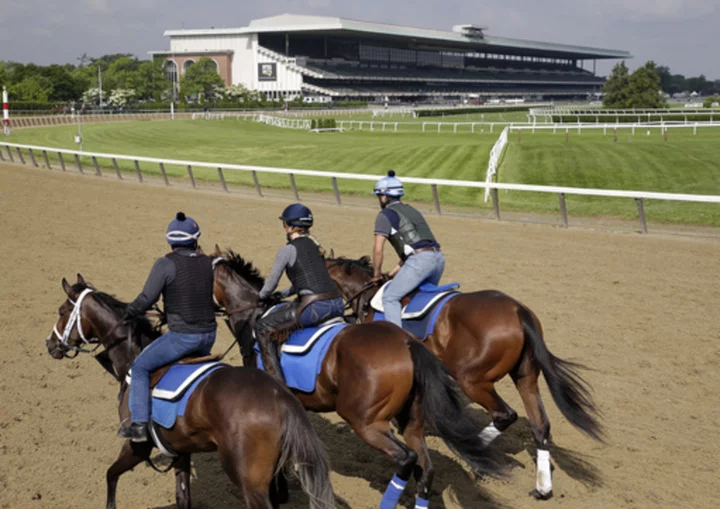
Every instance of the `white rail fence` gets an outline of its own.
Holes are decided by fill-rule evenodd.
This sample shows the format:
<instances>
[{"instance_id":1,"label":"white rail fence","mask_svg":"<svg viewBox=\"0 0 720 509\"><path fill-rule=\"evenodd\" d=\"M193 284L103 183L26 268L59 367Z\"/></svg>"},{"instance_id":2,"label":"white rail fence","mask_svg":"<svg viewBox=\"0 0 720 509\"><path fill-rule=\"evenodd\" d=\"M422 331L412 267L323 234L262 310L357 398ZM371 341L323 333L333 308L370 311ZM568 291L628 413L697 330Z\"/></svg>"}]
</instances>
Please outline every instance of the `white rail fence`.
<instances>
[{"instance_id":1,"label":"white rail fence","mask_svg":"<svg viewBox=\"0 0 720 509\"><path fill-rule=\"evenodd\" d=\"M505 128L491 150L489 156L488 166L486 174L486 183L488 184L492 183L495 176L501 160L503 152L508 142L508 128ZM484 201L487 203L490 193L490 187L486 187Z\"/></svg>"},{"instance_id":2,"label":"white rail fence","mask_svg":"<svg viewBox=\"0 0 720 509\"><path fill-rule=\"evenodd\" d=\"M452 122L427 121L423 122L399 122L372 120L337 120L337 125L346 130L356 129L361 130L367 129L372 132L401 132L402 128L406 128L410 131L428 133L456 133L461 132L480 133L484 133L487 127L490 133L494 133L495 127L503 127L511 125L526 125L531 126L532 124L520 122ZM469 125L469 129L461 129Z\"/></svg>"},{"instance_id":3,"label":"white rail fence","mask_svg":"<svg viewBox=\"0 0 720 509\"><path fill-rule=\"evenodd\" d=\"M263 114L253 116L253 122L263 123L271 126L289 129L300 129L309 130L311 127L311 120L281 117Z\"/></svg>"},{"instance_id":4,"label":"white rail fence","mask_svg":"<svg viewBox=\"0 0 720 509\"><path fill-rule=\"evenodd\" d=\"M574 132L581 134L583 130L603 130L603 134L606 136L609 130L615 133L619 130L630 130L631 134L636 134L636 130L644 130L646 134L650 134L653 130L657 130L661 135L672 129L692 129L695 136L698 128L713 128L720 127L720 121L716 122L680 122L662 121L664 122L634 123L577 123L533 124L515 124L508 127L510 131L530 131L534 133L535 131L552 130L553 134L559 131L567 133Z\"/></svg>"},{"instance_id":5,"label":"white rail fence","mask_svg":"<svg viewBox=\"0 0 720 509\"><path fill-rule=\"evenodd\" d=\"M91 158L94 175L103 176L98 159L104 159L110 161L118 179L124 179L118 161L133 162L137 179L140 183L144 182L140 163L157 164L166 185L171 185L165 167L169 165L186 167L191 186L197 189L193 168L216 169L219 182L225 192L230 192L225 177L225 171L251 173L257 195L263 197L258 174L287 175L296 201L301 201L295 177L323 177L331 180L337 205L342 204L338 181L345 180L375 181L382 176L376 175L319 171L191 161L78 151L58 148L27 145L0 142L0 161L15 162L15 156L22 164L31 164L38 169L41 165L37 161L44 162L44 168L53 169L48 155L57 155L61 169L66 172L72 161L65 161L64 155L70 156L80 173L86 174L82 158ZM644 200L659 200L698 203L720 203L720 196L710 195L680 194L638 191L591 189L457 180L404 177L403 181L408 184L425 185L431 187L436 213L442 214L438 190L438 186L483 189L489 189L493 200L494 217L500 220L499 190L556 194L559 199L562 225L568 227L566 196L570 195L633 199L636 203L642 232L647 234L647 224L644 209Z\"/></svg>"}]
</instances>

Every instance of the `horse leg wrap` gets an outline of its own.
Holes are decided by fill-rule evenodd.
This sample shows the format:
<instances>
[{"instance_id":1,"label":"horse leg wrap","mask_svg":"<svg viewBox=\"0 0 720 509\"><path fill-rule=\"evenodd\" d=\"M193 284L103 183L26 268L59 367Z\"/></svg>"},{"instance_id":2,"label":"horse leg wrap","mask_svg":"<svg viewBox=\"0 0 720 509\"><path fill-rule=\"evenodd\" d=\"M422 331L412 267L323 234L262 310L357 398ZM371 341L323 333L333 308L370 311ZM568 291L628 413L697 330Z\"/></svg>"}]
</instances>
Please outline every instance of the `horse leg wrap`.
<instances>
[{"instance_id":1,"label":"horse leg wrap","mask_svg":"<svg viewBox=\"0 0 720 509\"><path fill-rule=\"evenodd\" d=\"M389 484L379 505L380 509L395 509L406 486L407 482L401 479L395 474Z\"/></svg>"},{"instance_id":2,"label":"horse leg wrap","mask_svg":"<svg viewBox=\"0 0 720 509\"><path fill-rule=\"evenodd\" d=\"M489 445L491 442L501 435L501 431L496 428L494 423L492 422L482 430L479 436L485 446Z\"/></svg>"},{"instance_id":3,"label":"horse leg wrap","mask_svg":"<svg viewBox=\"0 0 720 509\"><path fill-rule=\"evenodd\" d=\"M550 465L550 455L548 450L537 449L537 469L536 490L541 496L546 496L552 493L552 477Z\"/></svg>"},{"instance_id":4,"label":"horse leg wrap","mask_svg":"<svg viewBox=\"0 0 720 509\"><path fill-rule=\"evenodd\" d=\"M419 496L416 498L415 509L428 509L429 505L429 501Z\"/></svg>"}]
</instances>

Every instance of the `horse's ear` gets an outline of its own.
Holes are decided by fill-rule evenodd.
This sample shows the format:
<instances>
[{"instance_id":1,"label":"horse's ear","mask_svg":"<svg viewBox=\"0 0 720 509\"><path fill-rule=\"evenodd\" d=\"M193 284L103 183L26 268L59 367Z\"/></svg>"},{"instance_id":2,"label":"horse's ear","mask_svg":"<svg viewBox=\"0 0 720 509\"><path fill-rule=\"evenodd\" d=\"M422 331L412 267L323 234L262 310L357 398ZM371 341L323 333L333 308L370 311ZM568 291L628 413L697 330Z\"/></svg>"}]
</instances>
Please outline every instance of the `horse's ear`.
<instances>
[{"instance_id":1,"label":"horse's ear","mask_svg":"<svg viewBox=\"0 0 720 509\"><path fill-rule=\"evenodd\" d=\"M72 298L72 288L65 278L63 278L62 281L62 287L68 297Z\"/></svg>"},{"instance_id":2,"label":"horse's ear","mask_svg":"<svg viewBox=\"0 0 720 509\"><path fill-rule=\"evenodd\" d=\"M333 259L335 258L334 252L334 248L331 248L330 251L330 258Z\"/></svg>"},{"instance_id":3,"label":"horse's ear","mask_svg":"<svg viewBox=\"0 0 720 509\"><path fill-rule=\"evenodd\" d=\"M219 244L215 244L215 253L213 253L217 256L222 256L222 253L218 245Z\"/></svg>"},{"instance_id":4,"label":"horse's ear","mask_svg":"<svg viewBox=\"0 0 720 509\"><path fill-rule=\"evenodd\" d=\"M83 277L80 273L77 273L77 284L84 285L82 286L87 286L87 284Z\"/></svg>"},{"instance_id":5,"label":"horse's ear","mask_svg":"<svg viewBox=\"0 0 720 509\"><path fill-rule=\"evenodd\" d=\"M201 246L199 244L197 248L198 253L202 254L206 254L205 253Z\"/></svg>"}]
</instances>

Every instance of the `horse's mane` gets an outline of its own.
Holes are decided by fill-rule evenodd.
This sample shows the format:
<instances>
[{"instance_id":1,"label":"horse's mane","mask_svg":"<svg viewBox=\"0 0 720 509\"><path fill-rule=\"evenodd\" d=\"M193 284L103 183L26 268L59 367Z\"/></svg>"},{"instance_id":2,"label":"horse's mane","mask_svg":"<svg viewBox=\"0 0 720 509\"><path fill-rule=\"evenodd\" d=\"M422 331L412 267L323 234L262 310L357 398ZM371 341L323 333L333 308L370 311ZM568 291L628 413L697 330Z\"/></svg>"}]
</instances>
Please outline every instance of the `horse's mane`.
<instances>
[{"instance_id":1,"label":"horse's mane","mask_svg":"<svg viewBox=\"0 0 720 509\"><path fill-rule=\"evenodd\" d=\"M341 264L346 274L349 275L351 274L353 269L355 268L366 271L372 272L373 268L371 260L369 256L364 256L356 260L343 257L333 259L329 259L329 261L339 264Z\"/></svg>"},{"instance_id":2,"label":"horse's mane","mask_svg":"<svg viewBox=\"0 0 720 509\"><path fill-rule=\"evenodd\" d=\"M230 268L251 285L258 291L263 287L265 280L260 274L258 269L250 261L246 261L242 256L230 249L229 249L223 253L223 257Z\"/></svg>"},{"instance_id":3,"label":"horse's mane","mask_svg":"<svg viewBox=\"0 0 720 509\"><path fill-rule=\"evenodd\" d=\"M98 290L90 283L83 284L75 283L72 287L73 292L80 293L87 288L93 289L93 297L112 311L118 319L124 314L128 304L121 301L112 295ZM150 341L154 340L160 335L148 318L144 317L136 317L136 330L144 336Z\"/></svg>"}]
</instances>

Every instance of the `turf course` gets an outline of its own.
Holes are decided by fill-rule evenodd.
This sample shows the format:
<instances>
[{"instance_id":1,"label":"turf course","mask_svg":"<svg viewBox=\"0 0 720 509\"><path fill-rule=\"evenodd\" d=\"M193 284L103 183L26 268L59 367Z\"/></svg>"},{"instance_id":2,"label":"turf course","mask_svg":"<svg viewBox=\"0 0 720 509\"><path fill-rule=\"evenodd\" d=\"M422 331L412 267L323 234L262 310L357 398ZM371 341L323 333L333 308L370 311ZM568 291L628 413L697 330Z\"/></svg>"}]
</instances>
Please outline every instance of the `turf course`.
<instances>
[{"instance_id":1,"label":"turf course","mask_svg":"<svg viewBox=\"0 0 720 509\"><path fill-rule=\"evenodd\" d=\"M601 130L586 130L579 134L571 129L566 144L564 132L538 131L534 134L524 130L520 142L517 133L511 133L499 175L499 182L623 190L635 190L679 193L720 195L720 128L699 128L696 135L689 129L670 129L667 142L656 128L648 136L645 130L638 129L633 137L630 129L618 129L618 142L614 142L610 128L605 136ZM720 226L720 205L687 203L649 200L645 204L648 219L663 221ZM600 216L638 217L634 200L567 196L569 214ZM544 211L558 211L558 196L534 193L501 192L501 203L518 209Z\"/></svg>"},{"instance_id":2,"label":"turf course","mask_svg":"<svg viewBox=\"0 0 720 509\"><path fill-rule=\"evenodd\" d=\"M499 129L492 133L386 133L363 131L315 134L303 131L282 129L240 120L219 121L155 121L83 125L84 150L88 151L212 162L383 175L389 167L406 176L480 181L485 179L488 155L499 134ZM649 137L641 129L632 137L629 129L620 129L615 143L610 129L605 136L601 130L570 131L567 144L564 132L523 132L521 143L516 132L512 133L499 172L499 182L578 187L720 195L720 128L700 128L695 136L691 130L670 130L666 142L656 128ZM720 226L720 205L649 201L645 204L648 220ZM637 218L634 200L583 197L567 195L569 217L580 215ZM15 130L8 142L76 149L73 138L77 131L75 125ZM552 194L500 191L501 210L559 213L558 197ZM483 190L439 187L441 202L488 211L491 205L483 203ZM296 177L300 191L332 191L331 179ZM372 183L339 180L340 192L367 195ZM286 176L258 174L262 187L289 188L289 181ZM409 186L408 193L413 200L432 201L431 190L425 186ZM227 170L225 179L232 184L252 185L251 175ZM195 168L195 178L217 181L217 171ZM169 176L187 180L187 168L167 166ZM156 165L141 164L143 173L160 175ZM123 171L134 172L132 163L120 164ZM109 161L99 161L103 167L111 168ZM92 162L85 157L84 166L91 167Z\"/></svg>"},{"instance_id":3,"label":"turf course","mask_svg":"<svg viewBox=\"0 0 720 509\"><path fill-rule=\"evenodd\" d=\"M221 121L154 121L123 123L91 124L83 126L83 150L87 151L210 162L383 175L392 167L399 175L467 180L484 180L490 150L499 134L403 134L384 134L367 132L319 133L278 128L241 120L232 119ZM49 128L37 128L14 131L10 142L75 149L74 137L77 133L77 126L57 126ZM487 207L477 191L458 188L441 189L441 199L447 203ZM298 189L310 191L332 191L332 184L329 178L296 177ZM340 192L367 195L373 187L371 182L340 180ZM258 174L262 187L289 187L288 176ZM250 173L226 171L225 176L229 183L252 185ZM433 200L428 186L410 187L414 198L427 201ZM194 169L196 178L218 179L215 170ZM186 177L187 168L167 166L166 170L170 176ZM141 164L142 172L160 174L156 165ZM121 170L134 171L132 163L121 163ZM84 165L92 166L92 160L85 158ZM111 167L109 163L101 161L102 166Z\"/></svg>"}]
</instances>

